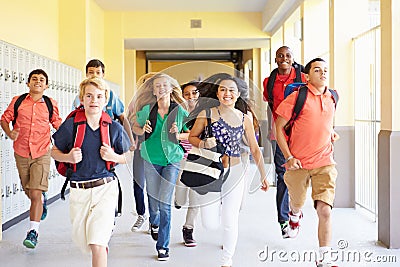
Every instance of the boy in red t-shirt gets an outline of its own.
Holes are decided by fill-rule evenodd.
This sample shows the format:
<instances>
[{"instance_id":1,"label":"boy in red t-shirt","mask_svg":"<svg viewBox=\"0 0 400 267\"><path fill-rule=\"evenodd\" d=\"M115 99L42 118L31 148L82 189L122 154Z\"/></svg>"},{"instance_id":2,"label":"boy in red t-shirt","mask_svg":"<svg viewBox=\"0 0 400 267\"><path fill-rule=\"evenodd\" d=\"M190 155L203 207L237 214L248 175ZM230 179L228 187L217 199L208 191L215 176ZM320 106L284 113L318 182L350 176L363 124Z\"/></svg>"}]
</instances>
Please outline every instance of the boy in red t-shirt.
<instances>
[{"instance_id":1,"label":"boy in red t-shirt","mask_svg":"<svg viewBox=\"0 0 400 267\"><path fill-rule=\"evenodd\" d=\"M304 73L300 72L300 69L295 69L293 66L294 61L293 54L290 48L286 46L281 46L276 52L275 61L277 65L277 69L273 70L269 77L265 78L263 82L264 90L264 100L267 101L272 110L272 128L274 127L274 123L277 117L276 110L277 108L284 98L284 91L287 85L292 83L301 79L302 82L306 82ZM274 131L272 131L270 137L274 153L274 159L276 178L276 185L277 189L276 196L276 202L278 219L281 229L282 237L287 239L289 204L288 190L283 177L286 170L284 166L285 160L280 148L276 143ZM268 84L272 83L274 80L271 95L268 94ZM298 68L301 67L297 64Z\"/></svg>"}]
</instances>

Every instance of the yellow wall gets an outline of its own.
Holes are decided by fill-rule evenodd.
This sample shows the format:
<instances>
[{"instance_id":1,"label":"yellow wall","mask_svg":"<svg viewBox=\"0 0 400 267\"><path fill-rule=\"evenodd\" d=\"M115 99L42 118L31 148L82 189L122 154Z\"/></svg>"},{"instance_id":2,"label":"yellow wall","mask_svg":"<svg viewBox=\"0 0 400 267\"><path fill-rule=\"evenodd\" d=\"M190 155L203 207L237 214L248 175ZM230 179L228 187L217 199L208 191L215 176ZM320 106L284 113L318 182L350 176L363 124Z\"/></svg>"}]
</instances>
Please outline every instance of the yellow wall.
<instances>
[{"instance_id":1,"label":"yellow wall","mask_svg":"<svg viewBox=\"0 0 400 267\"><path fill-rule=\"evenodd\" d=\"M124 101L125 96L124 91L124 41L123 31L122 16L120 12L105 12L105 22L104 24L105 30L104 61L106 62L108 70L107 75L107 79L121 85L121 99Z\"/></svg>"},{"instance_id":2,"label":"yellow wall","mask_svg":"<svg viewBox=\"0 0 400 267\"><path fill-rule=\"evenodd\" d=\"M303 34L304 38L304 64L316 57L322 57L329 62L329 39L330 41L329 32L329 1L325 0L310 0L304 2L304 29L305 29Z\"/></svg>"},{"instance_id":3,"label":"yellow wall","mask_svg":"<svg viewBox=\"0 0 400 267\"><path fill-rule=\"evenodd\" d=\"M27 0L16 0L12 1L1 1L0 30L0 39L12 44L50 58L58 61L59 47L59 30L58 1L52 0L29 1Z\"/></svg>"},{"instance_id":4,"label":"yellow wall","mask_svg":"<svg viewBox=\"0 0 400 267\"><path fill-rule=\"evenodd\" d=\"M301 52L301 42L300 38L301 32L301 19L300 8L297 8L295 11L288 19L284 24L283 41L284 39L283 44L290 47L293 52L294 56L294 59L299 63L303 63L301 60L302 56Z\"/></svg>"},{"instance_id":5,"label":"yellow wall","mask_svg":"<svg viewBox=\"0 0 400 267\"><path fill-rule=\"evenodd\" d=\"M262 32L261 27L261 13L247 12L238 13L230 12L223 13L221 12L210 12L208 13L202 12L123 12L124 38L191 38L195 37L208 38L222 38L227 37L231 38L238 37L267 37L266 33ZM202 29L190 29L190 19L202 19Z\"/></svg>"},{"instance_id":6,"label":"yellow wall","mask_svg":"<svg viewBox=\"0 0 400 267\"><path fill-rule=\"evenodd\" d=\"M125 71L125 79L124 77L125 83L125 103L128 104L131 100L134 94L136 81L137 80L135 68L136 68L136 51L134 50L125 50L124 59Z\"/></svg>"},{"instance_id":7,"label":"yellow wall","mask_svg":"<svg viewBox=\"0 0 400 267\"><path fill-rule=\"evenodd\" d=\"M87 34L88 36L87 48L86 61L95 58L99 59L103 61L105 52L104 43L105 43L104 36L105 25L104 22L104 11L93 1L95 0L90 0L88 4L87 14L88 26ZM108 71L108 69L105 70Z\"/></svg>"},{"instance_id":8,"label":"yellow wall","mask_svg":"<svg viewBox=\"0 0 400 267\"><path fill-rule=\"evenodd\" d=\"M353 71L354 67L352 48L352 39L367 29L368 21L368 17L360 14L368 14L367 10L368 6L368 1L357 1L333 0L330 10L330 48L329 52L330 56L329 63L329 86L337 90L340 96L340 101L336 113L336 125L349 126L354 125L354 92ZM354 17L354 10L358 10L357 23L349 23L345 18L350 18Z\"/></svg>"},{"instance_id":9,"label":"yellow wall","mask_svg":"<svg viewBox=\"0 0 400 267\"><path fill-rule=\"evenodd\" d=\"M79 69L83 70L83 74L85 74L86 56L86 43L87 39L86 32L86 1L78 0L59 0L59 10L53 11L51 12L59 12L59 59L60 61Z\"/></svg>"}]
</instances>

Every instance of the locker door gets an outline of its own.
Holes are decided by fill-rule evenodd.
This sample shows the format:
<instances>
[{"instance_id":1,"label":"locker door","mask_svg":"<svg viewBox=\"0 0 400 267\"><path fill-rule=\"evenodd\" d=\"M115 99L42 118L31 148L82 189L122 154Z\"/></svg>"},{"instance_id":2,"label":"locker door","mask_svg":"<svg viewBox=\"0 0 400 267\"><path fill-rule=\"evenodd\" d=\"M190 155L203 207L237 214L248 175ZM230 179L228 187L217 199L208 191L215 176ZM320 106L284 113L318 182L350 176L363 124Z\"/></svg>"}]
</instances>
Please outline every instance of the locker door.
<instances>
[{"instance_id":1,"label":"locker door","mask_svg":"<svg viewBox=\"0 0 400 267\"><path fill-rule=\"evenodd\" d=\"M10 171L9 163L10 159L10 151L12 148L11 140L5 135L2 143L3 159L2 157L3 176L4 190L5 195L4 202L4 223L12 218L12 186L13 180ZM3 60L4 76L4 80L3 84L4 92L5 107L7 107L11 100L11 49L9 45L5 43L3 46Z\"/></svg>"},{"instance_id":2,"label":"locker door","mask_svg":"<svg viewBox=\"0 0 400 267\"><path fill-rule=\"evenodd\" d=\"M10 147L10 153L8 156L9 160L8 161L7 171L12 180L11 188L12 192L12 219L20 214L19 203L20 193L19 195L20 181L19 176L16 171L15 164L15 159L13 155L13 150L12 146L13 142L9 139ZM18 95L19 91L19 77L18 64L19 60L18 53L19 48L10 45L11 57L10 56L11 76L11 97Z\"/></svg>"},{"instance_id":3,"label":"locker door","mask_svg":"<svg viewBox=\"0 0 400 267\"><path fill-rule=\"evenodd\" d=\"M3 143L5 139L5 134L1 129L0 132L0 166L1 188L1 205L2 211L1 216L3 224L5 221L5 172L3 166L3 148ZM6 101L3 88L4 88L4 78L3 47L4 43L0 41L0 112L2 115L5 109Z\"/></svg>"},{"instance_id":4,"label":"locker door","mask_svg":"<svg viewBox=\"0 0 400 267\"><path fill-rule=\"evenodd\" d=\"M11 46L11 57L10 61L11 71L11 95L12 97L18 95L19 91L18 74L18 48L13 46Z\"/></svg>"},{"instance_id":5,"label":"locker door","mask_svg":"<svg viewBox=\"0 0 400 267\"><path fill-rule=\"evenodd\" d=\"M18 55L18 95L25 93L27 91L26 80L25 82L27 59L26 61L26 57L27 55L26 50L20 49L19 48Z\"/></svg>"}]
</instances>

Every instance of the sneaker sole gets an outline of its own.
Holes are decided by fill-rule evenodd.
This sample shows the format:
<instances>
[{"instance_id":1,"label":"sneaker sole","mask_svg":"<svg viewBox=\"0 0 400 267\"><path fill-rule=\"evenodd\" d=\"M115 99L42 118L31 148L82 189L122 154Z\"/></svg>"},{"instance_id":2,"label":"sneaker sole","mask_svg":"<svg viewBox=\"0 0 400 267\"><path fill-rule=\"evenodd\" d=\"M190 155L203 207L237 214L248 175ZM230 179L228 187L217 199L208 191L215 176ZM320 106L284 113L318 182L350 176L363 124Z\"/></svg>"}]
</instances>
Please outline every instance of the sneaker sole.
<instances>
[{"instance_id":1,"label":"sneaker sole","mask_svg":"<svg viewBox=\"0 0 400 267\"><path fill-rule=\"evenodd\" d=\"M169 257L165 257L167 258L158 258L158 261L165 261L169 260Z\"/></svg>"},{"instance_id":2,"label":"sneaker sole","mask_svg":"<svg viewBox=\"0 0 400 267\"><path fill-rule=\"evenodd\" d=\"M23 243L24 246L31 249L34 249L36 246L34 243L29 240L24 240Z\"/></svg>"},{"instance_id":3,"label":"sneaker sole","mask_svg":"<svg viewBox=\"0 0 400 267\"><path fill-rule=\"evenodd\" d=\"M187 247L196 247L197 245L197 243L185 243L183 244Z\"/></svg>"}]
</instances>

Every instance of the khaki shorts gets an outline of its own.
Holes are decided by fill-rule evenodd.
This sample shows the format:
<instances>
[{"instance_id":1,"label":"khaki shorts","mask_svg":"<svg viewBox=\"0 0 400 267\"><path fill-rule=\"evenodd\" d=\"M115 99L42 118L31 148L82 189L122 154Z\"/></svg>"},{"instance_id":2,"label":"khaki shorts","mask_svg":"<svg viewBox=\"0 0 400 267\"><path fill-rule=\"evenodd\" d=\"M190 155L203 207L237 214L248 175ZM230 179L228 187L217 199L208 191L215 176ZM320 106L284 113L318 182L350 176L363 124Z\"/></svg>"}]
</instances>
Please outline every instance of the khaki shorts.
<instances>
[{"instance_id":1,"label":"khaki shorts","mask_svg":"<svg viewBox=\"0 0 400 267\"><path fill-rule=\"evenodd\" d=\"M37 189L45 192L48 191L48 181L50 169L50 161L51 163L50 151L44 155L40 157L35 159L22 157L14 153L15 160L22 186L26 194L28 195L29 189Z\"/></svg>"},{"instance_id":2,"label":"khaki shorts","mask_svg":"<svg viewBox=\"0 0 400 267\"><path fill-rule=\"evenodd\" d=\"M70 218L72 225L72 239L84 253L88 253L92 252L89 246L91 244L107 247L114 227L115 208L116 208L118 197L118 180L113 180L113 181L97 187L85 189L70 188L70 196L69 200L70 204Z\"/></svg>"},{"instance_id":3,"label":"khaki shorts","mask_svg":"<svg viewBox=\"0 0 400 267\"><path fill-rule=\"evenodd\" d=\"M316 207L316 201L319 200L324 202L333 207L333 204L335 196L335 189L337 174L338 174L335 165L330 165L310 170L303 169L288 171L287 170L284 176L284 180L288 188L290 199L291 206L297 208L303 208L306 198L307 189L311 181L312 191L312 198L314 202L314 207Z\"/></svg>"}]
</instances>

